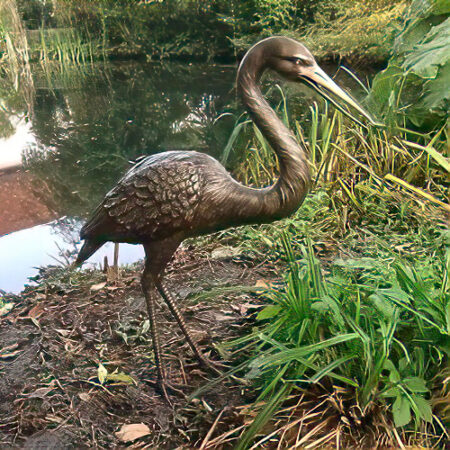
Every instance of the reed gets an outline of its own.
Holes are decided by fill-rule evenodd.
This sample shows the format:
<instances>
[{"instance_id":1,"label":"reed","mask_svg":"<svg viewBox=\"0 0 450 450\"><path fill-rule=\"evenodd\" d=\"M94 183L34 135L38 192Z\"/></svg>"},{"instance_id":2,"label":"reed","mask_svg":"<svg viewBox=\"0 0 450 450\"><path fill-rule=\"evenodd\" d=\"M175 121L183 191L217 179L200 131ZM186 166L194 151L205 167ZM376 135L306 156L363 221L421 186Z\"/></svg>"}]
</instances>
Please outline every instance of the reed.
<instances>
[{"instance_id":1,"label":"reed","mask_svg":"<svg viewBox=\"0 0 450 450\"><path fill-rule=\"evenodd\" d=\"M306 125L290 115L285 102L281 101L278 109L280 116L289 122L297 137L309 151L310 165L315 187L324 186L330 191L343 191L350 203L354 202L353 192L357 183L369 181L374 187L391 191L401 190L413 199L422 208L430 202L445 211L450 212L447 196L447 183L450 166L446 152L450 145L450 136L445 126L428 134L420 133L404 127L403 114L396 113L397 123L391 121L389 128L366 128L356 125L337 111L330 109L327 104L314 103L310 108L310 119L309 129L305 130ZM224 160L228 160L234 156L234 172L241 181L257 186L269 185L277 174L277 165L272 152L255 126L250 124L246 116L242 116L236 125L227 145ZM232 149L240 146L239 155L232 155Z\"/></svg>"},{"instance_id":2,"label":"reed","mask_svg":"<svg viewBox=\"0 0 450 450\"><path fill-rule=\"evenodd\" d=\"M34 97L35 93L34 82L30 65L30 60L29 49L26 31L18 10L16 0L3 0L0 4L0 51L3 55L0 59L0 72L3 76L3 81L8 80L8 87L11 86L14 93L9 92L8 96L19 94L27 106L28 113L32 117L33 113Z\"/></svg>"}]
</instances>

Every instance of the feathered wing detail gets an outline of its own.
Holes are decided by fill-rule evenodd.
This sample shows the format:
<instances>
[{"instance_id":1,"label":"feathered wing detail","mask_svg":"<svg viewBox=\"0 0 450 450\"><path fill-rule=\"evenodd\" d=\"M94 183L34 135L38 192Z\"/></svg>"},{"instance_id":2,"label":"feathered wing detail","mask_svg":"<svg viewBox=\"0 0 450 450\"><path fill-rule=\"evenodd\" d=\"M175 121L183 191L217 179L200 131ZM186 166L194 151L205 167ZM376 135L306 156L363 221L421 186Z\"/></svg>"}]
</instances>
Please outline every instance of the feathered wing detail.
<instances>
[{"instance_id":1,"label":"feathered wing detail","mask_svg":"<svg viewBox=\"0 0 450 450\"><path fill-rule=\"evenodd\" d=\"M164 158L154 155L146 158L128 171L113 189L109 192L80 232L81 238L86 240L86 251L81 251L78 260L83 259L81 253L91 256L92 252L87 249L99 248L104 242L109 241L137 243L153 240L159 240L181 231L188 231L193 221L196 207L200 198L201 184L201 165L195 164L192 160L199 154L184 152L167 152Z\"/></svg>"},{"instance_id":2,"label":"feathered wing detail","mask_svg":"<svg viewBox=\"0 0 450 450\"><path fill-rule=\"evenodd\" d=\"M173 162L169 161L147 167L139 173L134 173L132 178L123 180L114 190L109 193L103 203L103 207L109 217L126 230L143 238L156 239L175 232L183 228L189 227L200 192L199 179L199 170L190 162Z\"/></svg>"}]
</instances>

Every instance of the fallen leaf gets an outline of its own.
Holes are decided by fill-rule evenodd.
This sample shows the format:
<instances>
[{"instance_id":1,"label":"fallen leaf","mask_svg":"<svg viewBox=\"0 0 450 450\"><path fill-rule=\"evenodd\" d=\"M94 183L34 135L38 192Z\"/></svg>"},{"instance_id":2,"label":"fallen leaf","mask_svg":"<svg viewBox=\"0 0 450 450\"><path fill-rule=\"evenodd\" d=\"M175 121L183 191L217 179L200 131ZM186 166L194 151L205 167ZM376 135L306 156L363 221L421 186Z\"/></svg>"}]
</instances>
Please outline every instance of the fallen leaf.
<instances>
[{"instance_id":1,"label":"fallen leaf","mask_svg":"<svg viewBox=\"0 0 450 450\"><path fill-rule=\"evenodd\" d=\"M38 304L37 304L29 311L27 317L31 319L36 319L40 317L44 312L44 309L42 305Z\"/></svg>"},{"instance_id":2,"label":"fallen leaf","mask_svg":"<svg viewBox=\"0 0 450 450\"><path fill-rule=\"evenodd\" d=\"M263 307L263 305L254 304L248 303L243 303L245 304L233 305L232 304L232 308L237 311L242 315L245 316L247 313L249 309L259 309Z\"/></svg>"},{"instance_id":3,"label":"fallen leaf","mask_svg":"<svg viewBox=\"0 0 450 450\"><path fill-rule=\"evenodd\" d=\"M150 434L151 433L150 428L146 425L142 423L138 424L127 424L123 425L119 431L115 433L116 436L120 441L125 442L133 441L140 438Z\"/></svg>"},{"instance_id":4,"label":"fallen leaf","mask_svg":"<svg viewBox=\"0 0 450 450\"><path fill-rule=\"evenodd\" d=\"M150 327L150 323L148 319L146 319L143 323L142 328L140 332L141 335L145 334L149 331Z\"/></svg>"},{"instance_id":5,"label":"fallen leaf","mask_svg":"<svg viewBox=\"0 0 450 450\"><path fill-rule=\"evenodd\" d=\"M63 419L60 417L50 414L49 414L44 418L48 421L56 423L62 423L64 419Z\"/></svg>"},{"instance_id":6,"label":"fallen leaf","mask_svg":"<svg viewBox=\"0 0 450 450\"><path fill-rule=\"evenodd\" d=\"M101 384L103 385L106 380L108 373L107 369L100 363L98 368L98 372L97 376L100 383Z\"/></svg>"},{"instance_id":7,"label":"fallen leaf","mask_svg":"<svg viewBox=\"0 0 450 450\"><path fill-rule=\"evenodd\" d=\"M95 284L90 287L90 290L93 291L98 291L105 287L107 283L106 282L102 282L102 283Z\"/></svg>"},{"instance_id":8,"label":"fallen leaf","mask_svg":"<svg viewBox=\"0 0 450 450\"><path fill-rule=\"evenodd\" d=\"M1 307L0 308L0 316L3 316L7 314L13 309L14 305L14 303L9 302L11 303L6 303Z\"/></svg>"},{"instance_id":9,"label":"fallen leaf","mask_svg":"<svg viewBox=\"0 0 450 450\"><path fill-rule=\"evenodd\" d=\"M86 402L90 400L90 398L91 398L89 394L85 393L78 393L78 396L81 400Z\"/></svg>"},{"instance_id":10,"label":"fallen leaf","mask_svg":"<svg viewBox=\"0 0 450 450\"><path fill-rule=\"evenodd\" d=\"M116 382L120 384L132 385L133 384L137 385L137 383L132 377L128 375L123 372L118 372L116 371L106 376L107 381L111 381Z\"/></svg>"},{"instance_id":11,"label":"fallen leaf","mask_svg":"<svg viewBox=\"0 0 450 450\"><path fill-rule=\"evenodd\" d=\"M108 286L107 289L109 291L114 291L120 289L119 287L115 286Z\"/></svg>"},{"instance_id":12,"label":"fallen leaf","mask_svg":"<svg viewBox=\"0 0 450 450\"><path fill-rule=\"evenodd\" d=\"M222 246L215 249L211 252L211 259L217 260L216 259L230 258L239 255L241 252L239 248Z\"/></svg>"},{"instance_id":13,"label":"fallen leaf","mask_svg":"<svg viewBox=\"0 0 450 450\"><path fill-rule=\"evenodd\" d=\"M122 338L127 345L128 345L128 338L127 334L119 330L115 330L115 333Z\"/></svg>"},{"instance_id":14,"label":"fallen leaf","mask_svg":"<svg viewBox=\"0 0 450 450\"><path fill-rule=\"evenodd\" d=\"M223 314L219 312L217 313L212 313L214 314L214 318L217 322L221 322L233 320L233 317L229 315Z\"/></svg>"},{"instance_id":15,"label":"fallen leaf","mask_svg":"<svg viewBox=\"0 0 450 450\"><path fill-rule=\"evenodd\" d=\"M66 336L70 335L71 331L70 330L60 329L55 329L55 331L64 337L68 337Z\"/></svg>"},{"instance_id":16,"label":"fallen leaf","mask_svg":"<svg viewBox=\"0 0 450 450\"><path fill-rule=\"evenodd\" d=\"M8 352L14 350L16 350L19 346L19 344L18 343L14 343L14 344L4 347L0 350L0 353Z\"/></svg>"},{"instance_id":17,"label":"fallen leaf","mask_svg":"<svg viewBox=\"0 0 450 450\"><path fill-rule=\"evenodd\" d=\"M53 385L55 384L54 379L51 384L47 387L45 387L39 388L34 391L28 395L28 398L44 398L47 394L53 390L55 386Z\"/></svg>"},{"instance_id":18,"label":"fallen leaf","mask_svg":"<svg viewBox=\"0 0 450 450\"><path fill-rule=\"evenodd\" d=\"M30 317L30 319L35 326L40 329L40 325L38 320L36 318L32 317Z\"/></svg>"},{"instance_id":19,"label":"fallen leaf","mask_svg":"<svg viewBox=\"0 0 450 450\"><path fill-rule=\"evenodd\" d=\"M257 294L261 294L265 292L266 290L271 289L274 285L274 283L273 282L261 279L260 279L258 280L257 280L254 286L258 288L262 288L256 291Z\"/></svg>"},{"instance_id":20,"label":"fallen leaf","mask_svg":"<svg viewBox=\"0 0 450 450\"><path fill-rule=\"evenodd\" d=\"M0 353L0 359L6 359L11 358L18 355L18 354L22 352L22 350L18 350L8 353Z\"/></svg>"}]
</instances>

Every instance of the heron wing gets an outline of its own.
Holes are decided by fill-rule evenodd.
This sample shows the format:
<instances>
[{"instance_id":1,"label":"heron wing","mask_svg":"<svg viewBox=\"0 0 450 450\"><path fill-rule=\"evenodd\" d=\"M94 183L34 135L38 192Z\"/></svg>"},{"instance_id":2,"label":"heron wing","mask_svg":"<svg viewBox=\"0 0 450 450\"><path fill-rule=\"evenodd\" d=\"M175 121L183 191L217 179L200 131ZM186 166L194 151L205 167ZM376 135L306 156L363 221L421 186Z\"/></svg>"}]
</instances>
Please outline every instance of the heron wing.
<instances>
[{"instance_id":1,"label":"heron wing","mask_svg":"<svg viewBox=\"0 0 450 450\"><path fill-rule=\"evenodd\" d=\"M104 200L94 213L92 219L82 228L82 237L103 236L105 240L118 240L123 239L127 241L162 238L180 230L187 230L192 223L200 195L201 183L201 170L190 160L154 159L150 157L132 168L106 196Z\"/></svg>"}]
</instances>

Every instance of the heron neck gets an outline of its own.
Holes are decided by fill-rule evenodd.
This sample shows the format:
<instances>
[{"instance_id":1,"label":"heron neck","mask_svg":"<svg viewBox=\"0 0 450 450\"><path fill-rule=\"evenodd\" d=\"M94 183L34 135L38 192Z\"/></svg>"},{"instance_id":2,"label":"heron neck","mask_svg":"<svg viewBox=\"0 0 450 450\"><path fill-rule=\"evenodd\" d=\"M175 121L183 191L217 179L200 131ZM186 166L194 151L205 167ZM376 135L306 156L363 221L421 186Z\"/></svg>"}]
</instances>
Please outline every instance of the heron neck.
<instances>
[{"instance_id":1,"label":"heron neck","mask_svg":"<svg viewBox=\"0 0 450 450\"><path fill-rule=\"evenodd\" d=\"M260 214L268 218L281 218L296 210L302 203L307 193L310 182L310 173L305 149L298 143L293 134L283 123L262 95L259 85L260 78L266 68L260 56L248 54L242 63L238 71L237 84L238 93L252 119L277 155L281 174L275 184L268 188L262 189L259 192L262 197L262 210Z\"/></svg>"}]
</instances>

